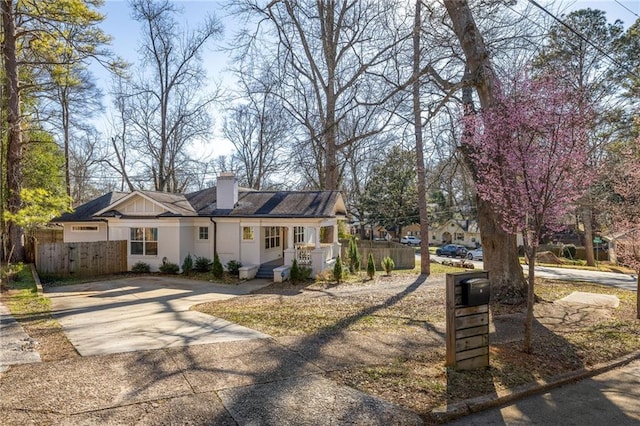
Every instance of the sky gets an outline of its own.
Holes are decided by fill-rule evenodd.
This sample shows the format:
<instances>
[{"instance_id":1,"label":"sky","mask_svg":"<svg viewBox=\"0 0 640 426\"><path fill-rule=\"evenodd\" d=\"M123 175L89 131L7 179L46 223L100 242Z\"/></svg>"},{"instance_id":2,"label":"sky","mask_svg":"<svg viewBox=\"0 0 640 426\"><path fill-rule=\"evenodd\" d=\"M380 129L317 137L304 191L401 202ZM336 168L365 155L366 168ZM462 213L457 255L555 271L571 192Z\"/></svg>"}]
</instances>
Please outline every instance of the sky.
<instances>
[{"instance_id":1,"label":"sky","mask_svg":"<svg viewBox=\"0 0 640 426\"><path fill-rule=\"evenodd\" d=\"M189 27L196 27L208 13L215 15L222 21L224 28L224 36L222 40L212 43L204 56L204 62L209 78L217 80L228 86L233 85L233 79L225 70L228 66L227 60L228 54L221 51L221 47L230 41L240 25L223 7L224 1L216 0L173 0L176 4L183 8L184 13L182 17ZM127 0L106 0L104 6L99 10L107 16L101 26L105 33L113 37L111 50L130 63L136 62L140 30L139 24L131 19ZM623 21L626 29L640 16L640 0L567 0L559 1L537 0L539 4L553 8L563 7L566 13L576 9L588 8L604 10L610 22L619 19ZM219 137L214 137L213 144L206 148L202 147L198 148L200 155L211 155L215 156L232 153L233 146ZM108 87L109 81L108 74L103 70L92 68L98 80L98 85L105 93ZM97 122L98 128L102 130L104 125L104 118L98 117ZM214 117L218 131L222 120L220 117ZM109 100L105 99L104 104L108 107ZM525 0L518 0L521 4Z\"/></svg>"}]
</instances>

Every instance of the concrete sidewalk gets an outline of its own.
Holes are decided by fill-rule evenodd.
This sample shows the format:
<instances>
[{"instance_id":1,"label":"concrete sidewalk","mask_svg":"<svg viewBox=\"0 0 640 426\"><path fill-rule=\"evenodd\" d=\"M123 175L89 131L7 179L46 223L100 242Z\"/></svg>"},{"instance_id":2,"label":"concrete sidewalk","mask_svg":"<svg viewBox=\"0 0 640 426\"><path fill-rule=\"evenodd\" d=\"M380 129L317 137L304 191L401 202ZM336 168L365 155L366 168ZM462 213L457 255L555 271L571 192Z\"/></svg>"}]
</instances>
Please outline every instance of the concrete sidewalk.
<instances>
[{"instance_id":1,"label":"concrete sidewalk","mask_svg":"<svg viewBox=\"0 0 640 426\"><path fill-rule=\"evenodd\" d=\"M57 362L14 366L0 379L0 425L22 425L28 423L70 425L101 424L169 424L260 425L330 425L353 424L380 425L422 425L420 416L403 408L324 378L321 369L302 356L271 339L240 341L99 356L84 357Z\"/></svg>"},{"instance_id":2,"label":"concrete sidewalk","mask_svg":"<svg viewBox=\"0 0 640 426\"><path fill-rule=\"evenodd\" d=\"M21 325L15 320L6 306L0 301L0 373L4 372L12 365L37 362L40 362L40 356L35 348L36 342L28 336Z\"/></svg>"},{"instance_id":3,"label":"concrete sidewalk","mask_svg":"<svg viewBox=\"0 0 640 426\"><path fill-rule=\"evenodd\" d=\"M627 364L595 376L586 378L577 382L552 389L548 392L526 397L522 396L515 401L500 407L487 410L462 418L450 424L457 425L556 425L560 426L569 425L636 425L640 424L640 360L637 359Z\"/></svg>"}]
</instances>

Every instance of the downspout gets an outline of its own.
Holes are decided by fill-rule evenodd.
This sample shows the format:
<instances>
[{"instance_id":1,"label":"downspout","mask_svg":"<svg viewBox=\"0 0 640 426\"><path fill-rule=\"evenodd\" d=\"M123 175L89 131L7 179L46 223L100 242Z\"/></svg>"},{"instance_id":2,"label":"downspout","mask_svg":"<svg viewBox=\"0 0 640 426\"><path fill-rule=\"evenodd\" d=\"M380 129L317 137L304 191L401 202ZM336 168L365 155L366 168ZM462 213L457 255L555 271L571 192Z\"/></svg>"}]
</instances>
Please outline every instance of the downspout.
<instances>
[{"instance_id":1,"label":"downspout","mask_svg":"<svg viewBox=\"0 0 640 426\"><path fill-rule=\"evenodd\" d=\"M213 223L213 252L214 258L217 251L217 223L214 219L213 221L213 217L210 217L210 222Z\"/></svg>"}]
</instances>

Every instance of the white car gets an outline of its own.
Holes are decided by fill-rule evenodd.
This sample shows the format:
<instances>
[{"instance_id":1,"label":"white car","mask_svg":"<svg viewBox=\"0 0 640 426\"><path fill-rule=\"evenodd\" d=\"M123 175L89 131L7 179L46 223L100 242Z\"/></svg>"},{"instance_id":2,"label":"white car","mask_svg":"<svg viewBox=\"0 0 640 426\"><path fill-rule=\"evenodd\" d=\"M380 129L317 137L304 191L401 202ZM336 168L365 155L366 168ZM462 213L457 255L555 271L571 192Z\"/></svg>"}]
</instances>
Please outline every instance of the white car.
<instances>
[{"instance_id":1,"label":"white car","mask_svg":"<svg viewBox=\"0 0 640 426\"><path fill-rule=\"evenodd\" d=\"M480 248L478 248L473 250L469 250L467 253L467 258L470 260L483 260L483 250L481 246Z\"/></svg>"},{"instance_id":2,"label":"white car","mask_svg":"<svg viewBox=\"0 0 640 426\"><path fill-rule=\"evenodd\" d=\"M401 237L400 243L403 244L412 245L416 246L420 245L421 241L422 240L414 236L406 236L402 238Z\"/></svg>"}]
</instances>

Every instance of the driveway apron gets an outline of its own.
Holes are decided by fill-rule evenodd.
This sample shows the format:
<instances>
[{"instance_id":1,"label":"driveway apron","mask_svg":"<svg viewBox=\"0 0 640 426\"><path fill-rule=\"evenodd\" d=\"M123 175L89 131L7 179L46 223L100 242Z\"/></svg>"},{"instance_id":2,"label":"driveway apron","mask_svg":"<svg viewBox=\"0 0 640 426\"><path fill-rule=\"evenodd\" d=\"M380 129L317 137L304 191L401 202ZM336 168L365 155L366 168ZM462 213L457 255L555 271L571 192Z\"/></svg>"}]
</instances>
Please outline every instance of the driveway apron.
<instances>
[{"instance_id":1,"label":"driveway apron","mask_svg":"<svg viewBox=\"0 0 640 426\"><path fill-rule=\"evenodd\" d=\"M206 282L167 277L137 277L117 280L96 282L55 288L46 293L52 302L52 311L61 324L68 338L81 355L85 356L221 342L268 338L269 336L251 329L195 311L191 311L190 307L199 303L227 299L249 293L252 289L266 286L268 282L250 282L239 285L219 285Z\"/></svg>"}]
</instances>

